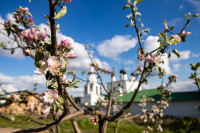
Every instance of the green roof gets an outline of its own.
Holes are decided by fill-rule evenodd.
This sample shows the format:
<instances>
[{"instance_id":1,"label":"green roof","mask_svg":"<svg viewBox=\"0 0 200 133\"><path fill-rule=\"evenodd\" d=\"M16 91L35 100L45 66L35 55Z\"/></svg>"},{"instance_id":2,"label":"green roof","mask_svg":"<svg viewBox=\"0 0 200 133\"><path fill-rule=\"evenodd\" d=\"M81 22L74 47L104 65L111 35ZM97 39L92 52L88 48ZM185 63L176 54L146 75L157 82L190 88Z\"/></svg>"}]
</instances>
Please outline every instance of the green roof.
<instances>
[{"instance_id":1,"label":"green roof","mask_svg":"<svg viewBox=\"0 0 200 133\"><path fill-rule=\"evenodd\" d=\"M200 101L200 93L198 91L195 91L191 92L176 92L172 93L171 98L172 101ZM160 92L156 89L148 89L144 90L140 90L137 95L135 100L133 101L138 102L139 102L143 99L142 98L144 94L147 98L151 97L154 98L155 102L156 101L160 100L161 96L160 97ZM124 102L129 102L131 99L134 93L134 91L128 93L116 98L116 100L117 100L121 99L123 103Z\"/></svg>"},{"instance_id":2,"label":"green roof","mask_svg":"<svg viewBox=\"0 0 200 133\"><path fill-rule=\"evenodd\" d=\"M156 89L148 89L144 90L140 90L137 95L135 101L136 102L140 102L142 99L143 95L144 95L149 98L150 97L154 98L156 100L160 99L160 92ZM133 91L131 92L130 92L126 94L125 94L122 96L116 98L116 100L117 100L121 99L123 103L124 102L129 102L131 99L134 93L134 91Z\"/></svg>"},{"instance_id":3,"label":"green roof","mask_svg":"<svg viewBox=\"0 0 200 133\"><path fill-rule=\"evenodd\" d=\"M172 101L200 101L200 93L198 91L194 91L192 92L176 92L172 93Z\"/></svg>"}]
</instances>

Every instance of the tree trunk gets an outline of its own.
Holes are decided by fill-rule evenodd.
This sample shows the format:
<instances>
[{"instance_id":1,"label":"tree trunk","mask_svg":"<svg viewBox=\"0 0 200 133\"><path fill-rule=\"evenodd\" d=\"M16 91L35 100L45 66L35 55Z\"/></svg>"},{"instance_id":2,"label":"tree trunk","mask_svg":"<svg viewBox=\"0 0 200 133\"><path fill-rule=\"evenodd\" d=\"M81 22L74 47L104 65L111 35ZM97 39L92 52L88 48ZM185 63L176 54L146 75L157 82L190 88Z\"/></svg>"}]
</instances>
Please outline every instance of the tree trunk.
<instances>
[{"instance_id":1,"label":"tree trunk","mask_svg":"<svg viewBox=\"0 0 200 133\"><path fill-rule=\"evenodd\" d=\"M118 131L118 127L120 122L118 121L116 122L115 133L119 132Z\"/></svg>"},{"instance_id":2,"label":"tree trunk","mask_svg":"<svg viewBox=\"0 0 200 133\"><path fill-rule=\"evenodd\" d=\"M81 131L75 119L71 119L71 120L75 133L81 133Z\"/></svg>"},{"instance_id":3,"label":"tree trunk","mask_svg":"<svg viewBox=\"0 0 200 133\"><path fill-rule=\"evenodd\" d=\"M100 115L99 118L99 133L106 133L106 132L108 121L105 121Z\"/></svg>"}]
</instances>

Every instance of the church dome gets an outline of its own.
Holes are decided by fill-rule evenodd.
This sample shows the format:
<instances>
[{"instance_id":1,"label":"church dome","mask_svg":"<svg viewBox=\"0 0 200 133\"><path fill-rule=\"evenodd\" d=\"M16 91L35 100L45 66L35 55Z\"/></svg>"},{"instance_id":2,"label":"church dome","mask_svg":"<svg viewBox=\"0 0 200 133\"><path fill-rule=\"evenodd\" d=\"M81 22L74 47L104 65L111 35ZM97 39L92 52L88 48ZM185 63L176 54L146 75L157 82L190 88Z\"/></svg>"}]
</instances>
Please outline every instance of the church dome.
<instances>
[{"instance_id":1,"label":"church dome","mask_svg":"<svg viewBox=\"0 0 200 133\"><path fill-rule=\"evenodd\" d=\"M135 75L132 71L131 76L135 77Z\"/></svg>"},{"instance_id":2,"label":"church dome","mask_svg":"<svg viewBox=\"0 0 200 133\"><path fill-rule=\"evenodd\" d=\"M123 69L121 69L120 71L120 75L122 73L123 74L127 74L125 70Z\"/></svg>"}]
</instances>

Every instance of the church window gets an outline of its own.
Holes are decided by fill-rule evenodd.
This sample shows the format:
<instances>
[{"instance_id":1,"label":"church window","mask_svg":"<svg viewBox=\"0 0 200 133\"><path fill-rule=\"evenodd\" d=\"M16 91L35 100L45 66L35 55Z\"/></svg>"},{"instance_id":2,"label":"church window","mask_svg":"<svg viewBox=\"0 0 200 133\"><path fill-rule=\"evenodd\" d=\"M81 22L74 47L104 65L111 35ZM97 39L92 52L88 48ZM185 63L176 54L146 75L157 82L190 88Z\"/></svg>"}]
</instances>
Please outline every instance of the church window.
<instances>
[{"instance_id":1,"label":"church window","mask_svg":"<svg viewBox=\"0 0 200 133\"><path fill-rule=\"evenodd\" d=\"M84 91L85 94L87 94L87 86L85 86Z\"/></svg>"},{"instance_id":2,"label":"church window","mask_svg":"<svg viewBox=\"0 0 200 133\"><path fill-rule=\"evenodd\" d=\"M93 90L93 83L90 83L90 92L94 91Z\"/></svg>"},{"instance_id":3,"label":"church window","mask_svg":"<svg viewBox=\"0 0 200 133\"><path fill-rule=\"evenodd\" d=\"M98 86L96 86L96 93L98 96Z\"/></svg>"}]
</instances>

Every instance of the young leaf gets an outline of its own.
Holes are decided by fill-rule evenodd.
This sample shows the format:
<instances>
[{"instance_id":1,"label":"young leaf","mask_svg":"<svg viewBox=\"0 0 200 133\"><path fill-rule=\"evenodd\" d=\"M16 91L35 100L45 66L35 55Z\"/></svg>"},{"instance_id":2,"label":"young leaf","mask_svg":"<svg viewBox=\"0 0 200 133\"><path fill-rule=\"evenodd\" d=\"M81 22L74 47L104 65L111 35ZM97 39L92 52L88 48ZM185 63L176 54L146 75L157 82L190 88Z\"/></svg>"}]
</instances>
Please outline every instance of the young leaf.
<instances>
[{"instance_id":1,"label":"young leaf","mask_svg":"<svg viewBox=\"0 0 200 133\"><path fill-rule=\"evenodd\" d=\"M198 17L200 15L196 14L193 14L192 17Z\"/></svg>"},{"instance_id":2,"label":"young leaf","mask_svg":"<svg viewBox=\"0 0 200 133\"><path fill-rule=\"evenodd\" d=\"M123 9L123 10L131 6L128 4L124 6Z\"/></svg>"},{"instance_id":3,"label":"young leaf","mask_svg":"<svg viewBox=\"0 0 200 133\"><path fill-rule=\"evenodd\" d=\"M136 0L136 4L142 2L144 0Z\"/></svg>"},{"instance_id":4,"label":"young leaf","mask_svg":"<svg viewBox=\"0 0 200 133\"><path fill-rule=\"evenodd\" d=\"M167 36L166 38L166 34L161 32L160 34L159 32L159 36L165 40L166 40Z\"/></svg>"},{"instance_id":5,"label":"young leaf","mask_svg":"<svg viewBox=\"0 0 200 133\"><path fill-rule=\"evenodd\" d=\"M167 22L164 18L163 22L166 26L167 24Z\"/></svg>"},{"instance_id":6,"label":"young leaf","mask_svg":"<svg viewBox=\"0 0 200 133\"><path fill-rule=\"evenodd\" d=\"M56 13L56 17L55 15L54 19L58 19L62 17L67 13L67 9L65 5L64 5L60 11L59 11L57 15Z\"/></svg>"},{"instance_id":7,"label":"young leaf","mask_svg":"<svg viewBox=\"0 0 200 133\"><path fill-rule=\"evenodd\" d=\"M132 24L126 24L125 27L126 28L130 26Z\"/></svg>"},{"instance_id":8,"label":"young leaf","mask_svg":"<svg viewBox=\"0 0 200 133\"><path fill-rule=\"evenodd\" d=\"M172 51L179 59L180 57L180 53L175 49L173 49Z\"/></svg>"}]
</instances>

